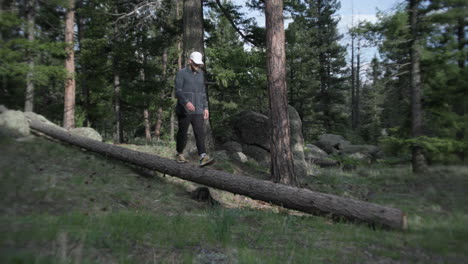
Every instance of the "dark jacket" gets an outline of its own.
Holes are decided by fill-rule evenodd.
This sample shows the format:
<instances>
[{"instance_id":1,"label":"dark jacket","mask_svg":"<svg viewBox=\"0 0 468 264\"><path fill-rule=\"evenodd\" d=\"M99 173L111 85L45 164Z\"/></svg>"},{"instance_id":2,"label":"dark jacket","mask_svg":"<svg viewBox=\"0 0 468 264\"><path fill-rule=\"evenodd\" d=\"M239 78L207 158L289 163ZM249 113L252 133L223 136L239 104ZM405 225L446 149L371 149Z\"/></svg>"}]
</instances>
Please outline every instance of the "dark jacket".
<instances>
[{"instance_id":1,"label":"dark jacket","mask_svg":"<svg viewBox=\"0 0 468 264\"><path fill-rule=\"evenodd\" d=\"M178 100L178 104L176 109L177 115L184 114L203 114L204 110L208 108L207 98L206 97L205 80L203 71L201 70L194 72L191 70L190 66L188 66L178 71L175 82L176 96ZM187 110L185 106L190 101L195 107L195 111L193 112Z\"/></svg>"}]
</instances>

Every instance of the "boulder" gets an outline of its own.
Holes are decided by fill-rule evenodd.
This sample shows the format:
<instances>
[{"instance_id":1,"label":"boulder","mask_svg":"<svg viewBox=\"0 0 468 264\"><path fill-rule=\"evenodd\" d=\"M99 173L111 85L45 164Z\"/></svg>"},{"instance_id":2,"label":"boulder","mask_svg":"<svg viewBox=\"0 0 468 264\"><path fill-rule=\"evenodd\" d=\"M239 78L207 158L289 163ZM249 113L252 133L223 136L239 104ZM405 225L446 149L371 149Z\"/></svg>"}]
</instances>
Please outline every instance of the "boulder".
<instances>
[{"instance_id":1,"label":"boulder","mask_svg":"<svg viewBox=\"0 0 468 264\"><path fill-rule=\"evenodd\" d=\"M233 117L230 123L234 131L234 135L229 141L225 143L224 148L234 152L242 152L256 161L261 164L269 167L271 162L270 149L270 122L268 117L259 113L251 111L244 111ZM290 135L291 149L293 153L294 164L294 168L297 176L301 177L307 175L307 165L304 154L304 139L302 133L302 123L299 114L292 106L288 106L288 112L290 124ZM242 144L240 148L236 143L231 143L236 141Z\"/></svg>"},{"instance_id":2,"label":"boulder","mask_svg":"<svg viewBox=\"0 0 468 264\"><path fill-rule=\"evenodd\" d=\"M90 127L81 127L79 128L74 128L69 131L71 134L84 137L98 141L102 142L102 138L100 134L97 131Z\"/></svg>"},{"instance_id":3,"label":"boulder","mask_svg":"<svg viewBox=\"0 0 468 264\"><path fill-rule=\"evenodd\" d=\"M307 144L304 148L304 153L306 161L311 160L318 159L322 159L328 157L328 154L323 150L316 146L311 144Z\"/></svg>"},{"instance_id":4,"label":"boulder","mask_svg":"<svg viewBox=\"0 0 468 264\"><path fill-rule=\"evenodd\" d=\"M373 159L381 158L382 154L382 153L379 147L372 145L346 145L348 146L344 146L341 150L341 154L347 155L348 156L351 154L356 153L360 153L369 157Z\"/></svg>"},{"instance_id":5,"label":"boulder","mask_svg":"<svg viewBox=\"0 0 468 264\"><path fill-rule=\"evenodd\" d=\"M222 145L223 149L227 150L229 152L242 152L242 145L240 143L233 141L228 141Z\"/></svg>"},{"instance_id":6,"label":"boulder","mask_svg":"<svg viewBox=\"0 0 468 264\"><path fill-rule=\"evenodd\" d=\"M43 123L47 125L53 126L53 127L58 129L65 130L63 127L61 127L50 121L43 116L33 112L25 112L24 114L28 120L28 121L33 120L35 120Z\"/></svg>"},{"instance_id":7,"label":"boulder","mask_svg":"<svg viewBox=\"0 0 468 264\"><path fill-rule=\"evenodd\" d=\"M8 111L8 108L3 105L0 105L0 114L4 112Z\"/></svg>"},{"instance_id":8,"label":"boulder","mask_svg":"<svg viewBox=\"0 0 468 264\"><path fill-rule=\"evenodd\" d=\"M244 153L240 152L234 152L231 154L231 158L234 160L238 161L242 163L246 163L248 160L248 158Z\"/></svg>"},{"instance_id":9,"label":"boulder","mask_svg":"<svg viewBox=\"0 0 468 264\"><path fill-rule=\"evenodd\" d=\"M263 148L253 145L243 144L242 146L244 154L252 158L256 161L262 165L269 167L271 163L271 159L270 152L266 150Z\"/></svg>"},{"instance_id":10,"label":"boulder","mask_svg":"<svg viewBox=\"0 0 468 264\"><path fill-rule=\"evenodd\" d=\"M292 152L293 152L294 166L296 177L303 177L307 176L307 164L305 159L304 150L304 140L302 132L302 122L298 113L292 106L288 105L288 113L290 125L290 140Z\"/></svg>"},{"instance_id":11,"label":"boulder","mask_svg":"<svg viewBox=\"0 0 468 264\"><path fill-rule=\"evenodd\" d=\"M257 146L269 151L270 147L270 137L269 122L268 117L259 113L251 111L243 111L237 115L232 119L231 124L234 130L236 138L233 140L240 142L244 144L253 145Z\"/></svg>"},{"instance_id":12,"label":"boulder","mask_svg":"<svg viewBox=\"0 0 468 264\"><path fill-rule=\"evenodd\" d=\"M26 117L22 111L8 110L0 114L0 132L7 135L15 138L26 137L30 135L30 129L29 124Z\"/></svg>"},{"instance_id":13,"label":"boulder","mask_svg":"<svg viewBox=\"0 0 468 264\"><path fill-rule=\"evenodd\" d=\"M314 144L329 154L337 154L341 151L340 150L352 144L350 142L344 139L345 138L340 135L330 134L324 134L319 137L319 138Z\"/></svg>"}]
</instances>

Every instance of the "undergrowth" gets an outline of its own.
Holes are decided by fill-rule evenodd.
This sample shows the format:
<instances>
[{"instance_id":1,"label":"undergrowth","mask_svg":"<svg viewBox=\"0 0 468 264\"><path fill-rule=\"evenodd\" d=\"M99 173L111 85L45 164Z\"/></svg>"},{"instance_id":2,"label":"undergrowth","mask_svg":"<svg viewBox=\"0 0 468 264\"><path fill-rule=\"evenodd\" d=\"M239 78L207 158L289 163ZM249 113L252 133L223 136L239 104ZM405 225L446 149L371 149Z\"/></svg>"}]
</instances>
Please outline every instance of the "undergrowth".
<instances>
[{"instance_id":1,"label":"undergrowth","mask_svg":"<svg viewBox=\"0 0 468 264\"><path fill-rule=\"evenodd\" d=\"M143 173L139 169L78 148L37 137L29 142L19 142L6 138L0 138L0 173L0 215L0 263L378 263L462 263L468 261L468 229L466 225L468 218L467 192L468 186L468 169L464 167L435 167L426 175L413 175L407 165L391 166L386 165L360 166L354 171L343 171L339 169L322 169L317 176L301 179L302 186L313 190L400 208L408 214L409 230L403 231L374 228L358 223L336 222L324 217L306 215L298 216L283 210L278 213L266 210L227 208L193 200L184 188L152 173ZM243 168L226 160L218 163L218 168L229 172L265 178L252 172L261 171L256 164ZM160 143L156 145L127 146L134 149L170 157L172 145Z\"/></svg>"}]
</instances>

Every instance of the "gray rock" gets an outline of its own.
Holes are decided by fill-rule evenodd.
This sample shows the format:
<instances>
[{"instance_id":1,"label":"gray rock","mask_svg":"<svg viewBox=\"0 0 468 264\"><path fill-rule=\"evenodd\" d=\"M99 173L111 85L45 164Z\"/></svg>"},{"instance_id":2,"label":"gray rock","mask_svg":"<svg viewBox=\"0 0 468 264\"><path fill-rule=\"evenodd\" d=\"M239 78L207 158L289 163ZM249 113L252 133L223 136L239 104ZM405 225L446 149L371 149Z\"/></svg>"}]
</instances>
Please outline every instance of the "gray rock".
<instances>
[{"instance_id":1,"label":"gray rock","mask_svg":"<svg viewBox=\"0 0 468 264\"><path fill-rule=\"evenodd\" d=\"M268 117L259 113L251 111L243 111L234 117L231 123L234 129L236 137L239 139L239 142L250 145L255 145L267 150L271 149L270 148L270 134Z\"/></svg>"},{"instance_id":2,"label":"gray rock","mask_svg":"<svg viewBox=\"0 0 468 264\"><path fill-rule=\"evenodd\" d=\"M320 148L329 154L337 154L339 153L341 149L345 148L347 146L351 145L351 143L343 138L341 135L329 134L324 134L319 137L318 141L316 141L314 145L318 146Z\"/></svg>"},{"instance_id":3,"label":"gray rock","mask_svg":"<svg viewBox=\"0 0 468 264\"><path fill-rule=\"evenodd\" d=\"M95 130L93 128L87 127L81 127L79 128L74 128L70 130L70 133L74 135L85 137L91 139L102 142L102 138L100 134Z\"/></svg>"},{"instance_id":4,"label":"gray rock","mask_svg":"<svg viewBox=\"0 0 468 264\"><path fill-rule=\"evenodd\" d=\"M266 166L270 167L271 159L270 152L260 147L252 145L244 144L243 143L242 147L244 151L243 153L248 156L252 158L260 164Z\"/></svg>"},{"instance_id":5,"label":"gray rock","mask_svg":"<svg viewBox=\"0 0 468 264\"><path fill-rule=\"evenodd\" d=\"M224 149L230 152L242 152L242 145L240 143L233 141L228 141L222 145L223 149Z\"/></svg>"},{"instance_id":6,"label":"gray rock","mask_svg":"<svg viewBox=\"0 0 468 264\"><path fill-rule=\"evenodd\" d=\"M372 145L348 145L350 146L346 146L341 150L341 154L348 156L352 154L357 153L364 155L369 159L372 161L383 157L383 153L379 147Z\"/></svg>"},{"instance_id":7,"label":"gray rock","mask_svg":"<svg viewBox=\"0 0 468 264\"><path fill-rule=\"evenodd\" d=\"M0 114L4 112L8 111L8 108L3 105L0 105Z\"/></svg>"},{"instance_id":8,"label":"gray rock","mask_svg":"<svg viewBox=\"0 0 468 264\"><path fill-rule=\"evenodd\" d=\"M290 125L290 141L293 154L294 164L294 168L296 177L305 177L307 174L307 164L305 160L304 149L304 140L302 132L302 122L298 113L292 106L288 105L288 113Z\"/></svg>"},{"instance_id":9,"label":"gray rock","mask_svg":"<svg viewBox=\"0 0 468 264\"><path fill-rule=\"evenodd\" d=\"M11 136L15 138L26 137L30 135L30 129L29 124L24 113L20 111L9 110L0 114L0 132L7 135Z\"/></svg>"},{"instance_id":10,"label":"gray rock","mask_svg":"<svg viewBox=\"0 0 468 264\"><path fill-rule=\"evenodd\" d=\"M43 116L33 112L25 112L24 114L28 120L29 121L34 120L40 122L41 122L47 125L52 126L57 129L64 130L66 130L62 127L61 127L50 121Z\"/></svg>"},{"instance_id":11,"label":"gray rock","mask_svg":"<svg viewBox=\"0 0 468 264\"><path fill-rule=\"evenodd\" d=\"M316 146L312 144L307 144L306 146L305 144L304 152L306 157L309 156L311 156L319 158L324 158L328 156L328 154L323 150Z\"/></svg>"},{"instance_id":12,"label":"gray rock","mask_svg":"<svg viewBox=\"0 0 468 264\"><path fill-rule=\"evenodd\" d=\"M248 160L248 158L244 153L240 152L235 152L231 153L232 160L233 159L242 163L246 163Z\"/></svg>"},{"instance_id":13,"label":"gray rock","mask_svg":"<svg viewBox=\"0 0 468 264\"><path fill-rule=\"evenodd\" d=\"M262 165L269 166L271 161L270 152L270 121L267 116L251 111L244 111L232 118L230 124L233 128L234 132L234 136L230 138L230 141L226 142L224 148L234 152L242 152L246 155ZM291 106L288 106L288 111L290 126L290 137L291 149L293 153L294 165L294 170L299 177L307 175L307 165L304 154L304 139L302 133L302 123L299 115L295 109ZM240 147L231 141L238 141L241 145L241 149Z\"/></svg>"}]
</instances>

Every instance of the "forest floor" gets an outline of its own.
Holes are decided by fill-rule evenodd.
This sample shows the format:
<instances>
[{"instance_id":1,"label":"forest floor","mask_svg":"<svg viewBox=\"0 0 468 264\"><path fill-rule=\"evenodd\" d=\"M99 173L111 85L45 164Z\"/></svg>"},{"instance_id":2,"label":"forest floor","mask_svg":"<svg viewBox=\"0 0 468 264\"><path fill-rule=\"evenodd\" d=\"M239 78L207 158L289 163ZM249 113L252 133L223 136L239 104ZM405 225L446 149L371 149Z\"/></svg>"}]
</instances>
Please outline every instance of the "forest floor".
<instances>
[{"instance_id":1,"label":"forest floor","mask_svg":"<svg viewBox=\"0 0 468 264\"><path fill-rule=\"evenodd\" d=\"M464 166L435 166L425 175L413 175L408 165L393 166L375 165L358 168L350 172L337 169L322 169L318 175L301 180L302 186L318 191L335 194L399 208L408 213L409 227L408 231L387 230L349 222L335 222L327 218L302 214L220 191L213 191L213 196L220 204L214 205L192 199L191 191L195 186L182 180L142 170L78 148L41 138L21 142L0 136L0 263L468 263L468 168ZM255 164L238 164L225 160L216 163L215 168L233 173L262 178L268 177L265 169ZM170 157L172 153L170 144L159 143L145 146L130 145L126 147Z\"/></svg>"}]
</instances>

